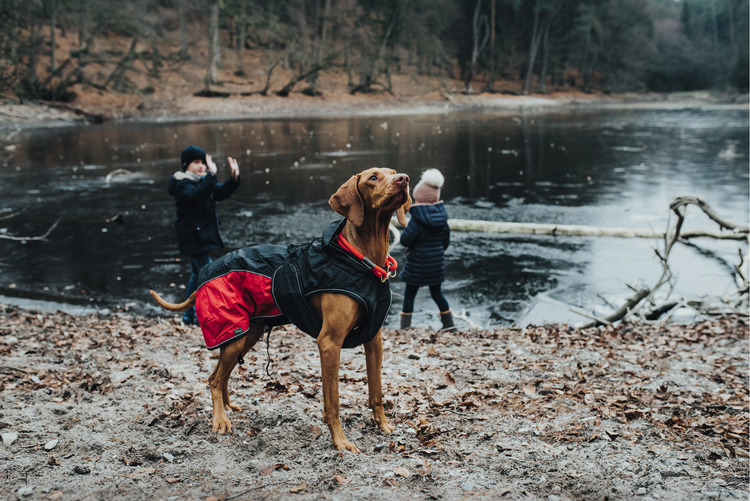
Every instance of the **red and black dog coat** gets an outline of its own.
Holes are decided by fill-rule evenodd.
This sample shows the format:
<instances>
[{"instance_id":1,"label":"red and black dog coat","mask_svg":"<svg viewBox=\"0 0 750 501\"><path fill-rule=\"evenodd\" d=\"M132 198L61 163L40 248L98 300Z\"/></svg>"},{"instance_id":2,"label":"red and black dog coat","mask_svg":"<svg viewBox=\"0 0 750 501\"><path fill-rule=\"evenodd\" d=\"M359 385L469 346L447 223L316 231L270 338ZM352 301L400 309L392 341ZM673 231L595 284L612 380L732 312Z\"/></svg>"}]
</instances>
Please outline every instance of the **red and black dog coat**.
<instances>
[{"instance_id":1,"label":"red and black dog coat","mask_svg":"<svg viewBox=\"0 0 750 501\"><path fill-rule=\"evenodd\" d=\"M343 348L356 347L373 339L383 324L389 311L392 300L389 283L378 278L367 265L339 246L335 240L345 225L346 219L330 224L324 231L322 237L305 244L286 247L277 245L261 245L240 249L225 255L201 269L195 305L198 318L207 348L212 350L247 334L252 322L261 322L273 326L292 323L315 339L321 333L322 321L313 311L309 303L310 296L323 291L351 296L365 308L366 314L345 338Z\"/></svg>"}]
</instances>

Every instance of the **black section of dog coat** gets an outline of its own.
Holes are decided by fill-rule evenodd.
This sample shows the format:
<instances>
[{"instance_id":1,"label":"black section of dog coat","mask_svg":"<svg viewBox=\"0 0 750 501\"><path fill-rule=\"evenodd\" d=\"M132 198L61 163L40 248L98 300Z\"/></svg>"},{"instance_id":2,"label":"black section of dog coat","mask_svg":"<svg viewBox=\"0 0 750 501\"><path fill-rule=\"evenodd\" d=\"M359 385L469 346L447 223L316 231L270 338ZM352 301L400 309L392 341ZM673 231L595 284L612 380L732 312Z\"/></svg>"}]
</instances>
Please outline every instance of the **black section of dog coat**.
<instances>
[{"instance_id":1,"label":"black section of dog coat","mask_svg":"<svg viewBox=\"0 0 750 501\"><path fill-rule=\"evenodd\" d=\"M310 297L316 293L327 292L350 296L363 306L366 312L364 316L346 337L342 348L352 348L372 340L382 326L389 311L392 299L388 281L383 282L367 267L335 243L337 235L343 230L346 219L331 224L324 230L322 238L303 245L290 246L284 264L273 275L272 290L276 304L283 314L301 330L315 338L321 333L322 321L314 312L309 302Z\"/></svg>"}]
</instances>

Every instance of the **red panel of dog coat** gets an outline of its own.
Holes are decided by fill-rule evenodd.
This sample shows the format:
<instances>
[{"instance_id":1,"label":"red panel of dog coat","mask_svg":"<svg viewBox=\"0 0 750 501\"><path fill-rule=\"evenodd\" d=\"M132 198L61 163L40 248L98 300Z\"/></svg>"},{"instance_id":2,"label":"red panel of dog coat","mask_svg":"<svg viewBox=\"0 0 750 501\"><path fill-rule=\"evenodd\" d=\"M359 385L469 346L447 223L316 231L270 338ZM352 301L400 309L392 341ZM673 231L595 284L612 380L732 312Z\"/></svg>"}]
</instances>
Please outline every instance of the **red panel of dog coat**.
<instances>
[{"instance_id":1,"label":"red panel of dog coat","mask_svg":"<svg viewBox=\"0 0 750 501\"><path fill-rule=\"evenodd\" d=\"M271 291L271 278L266 276L246 271L232 271L224 275L215 278L203 284L197 291L195 307L199 323L208 349L215 349L237 337L246 334L252 319L281 316L281 312L275 303Z\"/></svg>"}]
</instances>

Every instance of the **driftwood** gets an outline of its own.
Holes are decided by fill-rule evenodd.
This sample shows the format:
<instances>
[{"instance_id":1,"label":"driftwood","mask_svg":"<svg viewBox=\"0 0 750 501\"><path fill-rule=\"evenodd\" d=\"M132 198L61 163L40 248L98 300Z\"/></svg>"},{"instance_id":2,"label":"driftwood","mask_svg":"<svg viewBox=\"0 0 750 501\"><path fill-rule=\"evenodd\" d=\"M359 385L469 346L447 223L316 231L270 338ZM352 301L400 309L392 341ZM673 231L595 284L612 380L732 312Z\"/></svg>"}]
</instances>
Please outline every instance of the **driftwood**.
<instances>
[{"instance_id":1,"label":"driftwood","mask_svg":"<svg viewBox=\"0 0 750 501\"><path fill-rule=\"evenodd\" d=\"M750 232L750 227L738 225L728 221L717 214L707 203L696 197L690 196L683 196L675 199L670 205L671 210L675 211L679 208L692 204L700 208L707 216L718 224L720 228L724 228L741 233L746 233Z\"/></svg>"},{"instance_id":2,"label":"driftwood","mask_svg":"<svg viewBox=\"0 0 750 501\"><path fill-rule=\"evenodd\" d=\"M130 175L133 173L132 172L126 169L116 169L107 174L105 181L108 185L110 183L112 178L117 175Z\"/></svg>"},{"instance_id":3,"label":"driftwood","mask_svg":"<svg viewBox=\"0 0 750 501\"><path fill-rule=\"evenodd\" d=\"M601 319L596 319L592 322L586 324L581 328L586 328L601 325L605 323L608 324L612 323L623 318L643 299L650 294L651 290L647 288L644 288L639 290L624 303L620 308L610 315Z\"/></svg>"},{"instance_id":4,"label":"driftwood","mask_svg":"<svg viewBox=\"0 0 750 501\"><path fill-rule=\"evenodd\" d=\"M0 234L0 239L10 240L15 241L46 241L46 239L59 223L62 218L58 218L58 219L47 231L47 232L40 236L31 236L21 237L3 234Z\"/></svg>"},{"instance_id":5,"label":"driftwood","mask_svg":"<svg viewBox=\"0 0 750 501\"><path fill-rule=\"evenodd\" d=\"M473 231L491 233L527 234L562 236L581 236L635 238L664 238L666 232L660 232L649 229L639 229L608 227L598 227L578 225L563 225L485 221L456 219L449 219L448 223L452 231ZM682 233L681 237L686 239L693 238L706 238L736 240L747 240L747 232L725 233L701 230Z\"/></svg>"},{"instance_id":6,"label":"driftwood","mask_svg":"<svg viewBox=\"0 0 750 501\"><path fill-rule=\"evenodd\" d=\"M689 307L701 315L716 315L731 314L748 315L747 304L748 282L741 270L744 259L740 249L740 264L734 267L741 282L740 289L724 300L719 300L719 305L713 306L711 298L704 300L692 300L682 299L657 305L653 301L656 291L666 283L672 283L673 276L668 263L668 259L674 244L686 236L680 232L684 222L687 206L691 204L697 206L722 228L733 230L740 240L748 240L748 227L734 224L720 217L707 203L696 197L678 197L670 205L670 209L678 218L672 231L668 228L664 235L664 252L655 251L661 262L663 269L662 274L657 282L651 289L645 288L638 291L621 307L611 315L603 319L611 322L624 319L637 313L642 309L644 305L650 304L654 307L639 318L644 321L658 321L663 314L669 312L665 322L670 318L674 311L680 307ZM585 325L584 327L603 325L602 321L596 320ZM671 289L665 298L668 299L671 293Z\"/></svg>"}]
</instances>

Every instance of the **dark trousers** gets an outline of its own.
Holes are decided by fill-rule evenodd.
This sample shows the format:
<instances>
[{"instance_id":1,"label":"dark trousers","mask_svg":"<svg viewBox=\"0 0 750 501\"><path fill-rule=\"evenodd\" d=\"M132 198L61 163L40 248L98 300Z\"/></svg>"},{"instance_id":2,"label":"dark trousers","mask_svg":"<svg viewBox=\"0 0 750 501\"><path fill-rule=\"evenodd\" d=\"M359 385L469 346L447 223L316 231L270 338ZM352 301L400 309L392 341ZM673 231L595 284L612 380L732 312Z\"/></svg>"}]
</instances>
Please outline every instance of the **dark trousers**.
<instances>
[{"instance_id":1,"label":"dark trousers","mask_svg":"<svg viewBox=\"0 0 750 501\"><path fill-rule=\"evenodd\" d=\"M414 308L414 300L420 286L406 284L406 288L404 294L403 313L412 313ZM449 305L441 290L441 284L438 284L429 286L431 296L439 308L439 312L444 312L450 309Z\"/></svg>"},{"instance_id":2,"label":"dark trousers","mask_svg":"<svg viewBox=\"0 0 750 501\"><path fill-rule=\"evenodd\" d=\"M212 260L208 252L188 256L191 270L191 275L187 287L186 299L190 297L191 294L197 290L198 284L198 275L201 268L212 262ZM195 308L193 307L183 313L183 322L191 324L195 322Z\"/></svg>"}]
</instances>

